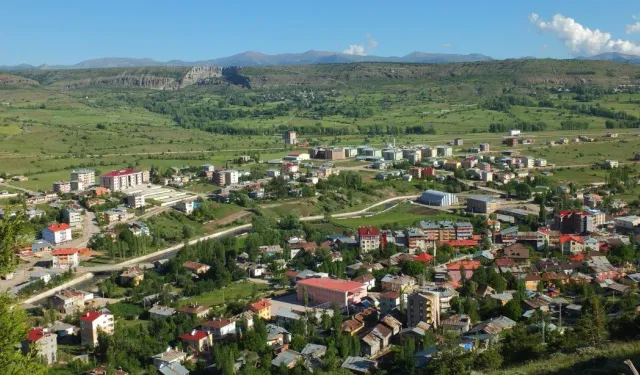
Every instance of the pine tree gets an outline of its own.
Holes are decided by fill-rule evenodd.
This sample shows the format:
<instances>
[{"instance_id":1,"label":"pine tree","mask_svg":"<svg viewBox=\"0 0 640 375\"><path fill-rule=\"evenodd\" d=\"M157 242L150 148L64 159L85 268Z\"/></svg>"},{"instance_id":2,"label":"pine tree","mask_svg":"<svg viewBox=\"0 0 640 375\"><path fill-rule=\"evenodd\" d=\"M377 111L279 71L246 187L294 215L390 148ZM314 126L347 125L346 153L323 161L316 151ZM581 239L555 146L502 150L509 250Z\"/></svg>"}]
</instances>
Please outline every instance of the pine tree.
<instances>
[{"instance_id":1,"label":"pine tree","mask_svg":"<svg viewBox=\"0 0 640 375\"><path fill-rule=\"evenodd\" d=\"M26 324L24 311L15 305L15 301L10 298L7 294L0 294L0 373L8 375L19 375L23 374L38 375L46 373L46 369L41 364L38 358L34 354L24 355L19 351L15 351L15 345L19 343L25 337L28 330Z\"/></svg>"}]
</instances>

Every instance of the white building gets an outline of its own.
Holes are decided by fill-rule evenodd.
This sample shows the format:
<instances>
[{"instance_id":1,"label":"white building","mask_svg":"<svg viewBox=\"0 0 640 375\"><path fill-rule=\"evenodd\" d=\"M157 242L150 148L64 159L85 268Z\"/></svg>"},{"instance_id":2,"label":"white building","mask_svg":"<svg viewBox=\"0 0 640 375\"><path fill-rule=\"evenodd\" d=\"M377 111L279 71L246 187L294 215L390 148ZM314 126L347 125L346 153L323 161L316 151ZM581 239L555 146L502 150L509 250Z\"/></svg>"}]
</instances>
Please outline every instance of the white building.
<instances>
[{"instance_id":1,"label":"white building","mask_svg":"<svg viewBox=\"0 0 640 375\"><path fill-rule=\"evenodd\" d=\"M233 185L238 183L239 179L239 174L237 170L225 170L224 172L225 176L225 180L227 183L227 185Z\"/></svg>"},{"instance_id":2,"label":"white building","mask_svg":"<svg viewBox=\"0 0 640 375\"><path fill-rule=\"evenodd\" d=\"M453 154L453 148L450 146L442 145L438 145L440 146L436 146L437 156L442 157L451 157Z\"/></svg>"},{"instance_id":3,"label":"white building","mask_svg":"<svg viewBox=\"0 0 640 375\"><path fill-rule=\"evenodd\" d=\"M52 251L52 268L60 268L65 269L77 267L79 264L79 250L76 248L63 248Z\"/></svg>"},{"instance_id":4,"label":"white building","mask_svg":"<svg viewBox=\"0 0 640 375\"><path fill-rule=\"evenodd\" d=\"M54 181L52 188L54 192L59 193L69 193L71 190L71 183L63 181L56 181L55 183Z\"/></svg>"},{"instance_id":5,"label":"white building","mask_svg":"<svg viewBox=\"0 0 640 375\"><path fill-rule=\"evenodd\" d=\"M543 167L547 166L547 160L542 158L539 158L535 159L535 166L538 167Z\"/></svg>"},{"instance_id":6,"label":"white building","mask_svg":"<svg viewBox=\"0 0 640 375\"><path fill-rule=\"evenodd\" d=\"M293 130L288 130L283 134L283 138L284 140L286 145L296 145L297 143L297 135L295 131Z\"/></svg>"},{"instance_id":7,"label":"white building","mask_svg":"<svg viewBox=\"0 0 640 375\"><path fill-rule=\"evenodd\" d=\"M83 224L83 210L78 206L75 207L71 206L66 208L62 211L63 215L63 219L73 228L77 227L81 227Z\"/></svg>"},{"instance_id":8,"label":"white building","mask_svg":"<svg viewBox=\"0 0 640 375\"><path fill-rule=\"evenodd\" d=\"M521 135L521 130L517 129L513 129L509 131L509 136L517 136Z\"/></svg>"},{"instance_id":9,"label":"white building","mask_svg":"<svg viewBox=\"0 0 640 375\"><path fill-rule=\"evenodd\" d=\"M421 203L434 206L450 206L458 203L458 199L454 194L433 190L428 190L423 193L419 199Z\"/></svg>"},{"instance_id":10,"label":"white building","mask_svg":"<svg viewBox=\"0 0 640 375\"><path fill-rule=\"evenodd\" d=\"M266 171L266 173L267 177L271 177L275 178L279 176L281 174L279 170L274 169L270 169Z\"/></svg>"},{"instance_id":11,"label":"white building","mask_svg":"<svg viewBox=\"0 0 640 375\"><path fill-rule=\"evenodd\" d=\"M380 249L380 235L379 231L377 227L360 227L358 230L358 239L360 247L361 252L365 253L371 251L376 251Z\"/></svg>"},{"instance_id":12,"label":"white building","mask_svg":"<svg viewBox=\"0 0 640 375\"><path fill-rule=\"evenodd\" d=\"M134 208L139 208L144 207L146 203L144 194L134 194L132 195L127 196L127 203L129 207Z\"/></svg>"},{"instance_id":13,"label":"white building","mask_svg":"<svg viewBox=\"0 0 640 375\"><path fill-rule=\"evenodd\" d=\"M71 172L70 178L72 183L76 182L76 186L80 187L81 185L84 189L77 189L82 190L89 187L95 185L95 171L90 169L79 169Z\"/></svg>"},{"instance_id":14,"label":"white building","mask_svg":"<svg viewBox=\"0 0 640 375\"><path fill-rule=\"evenodd\" d=\"M529 156L525 156L521 158L521 161L524 166L524 168L533 168L535 164L535 160L533 157Z\"/></svg>"},{"instance_id":15,"label":"white building","mask_svg":"<svg viewBox=\"0 0 640 375\"><path fill-rule=\"evenodd\" d=\"M101 331L110 335L114 333L114 316L110 313L99 311L90 311L80 317L81 343L83 345L95 346L98 342L98 333Z\"/></svg>"},{"instance_id":16,"label":"white building","mask_svg":"<svg viewBox=\"0 0 640 375\"><path fill-rule=\"evenodd\" d=\"M113 191L118 191L142 185L149 181L149 171L136 171L129 169L124 169L126 170L113 171L103 175L100 178L100 185Z\"/></svg>"},{"instance_id":17,"label":"white building","mask_svg":"<svg viewBox=\"0 0 640 375\"><path fill-rule=\"evenodd\" d=\"M618 217L614 218L614 220L615 226L620 228L627 229L632 229L635 227L640 225L640 217L636 216L620 216L622 217Z\"/></svg>"},{"instance_id":18,"label":"white building","mask_svg":"<svg viewBox=\"0 0 640 375\"><path fill-rule=\"evenodd\" d=\"M42 238L46 241L50 243L55 245L70 241L72 240L71 228L66 222L61 224L57 224L51 225L46 228L42 230Z\"/></svg>"},{"instance_id":19,"label":"white building","mask_svg":"<svg viewBox=\"0 0 640 375\"><path fill-rule=\"evenodd\" d=\"M195 206L196 208L195 200L191 199L187 199L177 203L175 206L176 209L186 214L190 214L193 213Z\"/></svg>"},{"instance_id":20,"label":"white building","mask_svg":"<svg viewBox=\"0 0 640 375\"><path fill-rule=\"evenodd\" d=\"M611 169L617 168L619 166L619 162L616 160L612 160L608 159L607 161L606 159L604 164L606 168Z\"/></svg>"}]
</instances>

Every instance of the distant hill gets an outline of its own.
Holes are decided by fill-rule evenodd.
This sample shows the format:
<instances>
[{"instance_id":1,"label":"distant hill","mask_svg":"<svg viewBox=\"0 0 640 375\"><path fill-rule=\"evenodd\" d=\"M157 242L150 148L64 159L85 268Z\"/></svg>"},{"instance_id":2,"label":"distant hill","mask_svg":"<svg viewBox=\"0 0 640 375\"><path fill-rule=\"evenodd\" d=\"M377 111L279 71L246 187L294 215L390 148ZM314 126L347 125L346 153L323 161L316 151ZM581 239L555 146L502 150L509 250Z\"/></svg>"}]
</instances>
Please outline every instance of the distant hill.
<instances>
[{"instance_id":1,"label":"distant hill","mask_svg":"<svg viewBox=\"0 0 640 375\"><path fill-rule=\"evenodd\" d=\"M586 56L576 58L582 60L597 60L617 62L637 64L640 64L640 56L633 55L629 55L625 54L612 52L613 53L605 53L592 56Z\"/></svg>"},{"instance_id":2,"label":"distant hill","mask_svg":"<svg viewBox=\"0 0 640 375\"><path fill-rule=\"evenodd\" d=\"M270 55L252 51L245 52L231 56L201 61L191 61L173 60L162 62L147 58L108 57L86 60L73 65L59 66L40 65L36 66L25 64L14 66L0 65L0 70L37 70L60 69L93 69L97 68L134 67L183 66L263 66L296 65L327 64L361 62L388 62L411 63L442 63L465 62L492 61L491 57L480 54L438 54L419 52L414 52L402 57L365 56L353 55L335 52L310 50L302 53L289 53Z\"/></svg>"}]
</instances>

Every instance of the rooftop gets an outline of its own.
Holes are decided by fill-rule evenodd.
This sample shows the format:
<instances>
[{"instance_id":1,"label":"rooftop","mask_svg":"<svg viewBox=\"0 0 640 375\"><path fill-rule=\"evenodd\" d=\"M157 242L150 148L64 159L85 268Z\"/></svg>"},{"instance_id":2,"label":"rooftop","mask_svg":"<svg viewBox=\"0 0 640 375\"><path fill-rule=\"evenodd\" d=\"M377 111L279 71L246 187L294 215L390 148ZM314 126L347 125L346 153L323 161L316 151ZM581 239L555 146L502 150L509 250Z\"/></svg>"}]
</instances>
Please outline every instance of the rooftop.
<instances>
[{"instance_id":1,"label":"rooftop","mask_svg":"<svg viewBox=\"0 0 640 375\"><path fill-rule=\"evenodd\" d=\"M48 226L47 229L53 232L56 232L64 230L70 229L70 227L69 225L65 223L60 223L62 224L56 224Z\"/></svg>"},{"instance_id":2,"label":"rooftop","mask_svg":"<svg viewBox=\"0 0 640 375\"><path fill-rule=\"evenodd\" d=\"M60 255L70 255L78 253L80 251L76 248L61 248L53 251L51 254L55 256Z\"/></svg>"},{"instance_id":3,"label":"rooftop","mask_svg":"<svg viewBox=\"0 0 640 375\"><path fill-rule=\"evenodd\" d=\"M308 279L299 281L297 285L301 285L319 288L344 292L348 292L356 289L365 288L365 284L341 279L317 278Z\"/></svg>"},{"instance_id":4,"label":"rooftop","mask_svg":"<svg viewBox=\"0 0 640 375\"><path fill-rule=\"evenodd\" d=\"M101 316L106 315L111 315L111 314L101 311L91 311L86 313L80 317L80 320L87 322L92 322L94 321Z\"/></svg>"},{"instance_id":5,"label":"rooftop","mask_svg":"<svg viewBox=\"0 0 640 375\"><path fill-rule=\"evenodd\" d=\"M107 173L101 176L105 177L113 177L124 176L132 174L137 173L137 171L130 169L124 169L122 170L115 170Z\"/></svg>"}]
</instances>

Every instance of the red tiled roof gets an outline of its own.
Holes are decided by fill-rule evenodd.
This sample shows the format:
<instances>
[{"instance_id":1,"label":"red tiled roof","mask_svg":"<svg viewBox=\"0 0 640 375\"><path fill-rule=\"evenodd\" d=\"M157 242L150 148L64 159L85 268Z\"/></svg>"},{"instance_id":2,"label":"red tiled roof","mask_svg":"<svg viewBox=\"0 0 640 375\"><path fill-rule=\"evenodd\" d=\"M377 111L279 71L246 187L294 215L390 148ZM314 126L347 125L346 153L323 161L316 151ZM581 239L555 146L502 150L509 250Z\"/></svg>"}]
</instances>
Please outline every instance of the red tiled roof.
<instances>
[{"instance_id":1,"label":"red tiled roof","mask_svg":"<svg viewBox=\"0 0 640 375\"><path fill-rule=\"evenodd\" d=\"M285 272L285 276L290 277L296 277L299 273L299 272L291 270L289 270Z\"/></svg>"},{"instance_id":2,"label":"red tiled roof","mask_svg":"<svg viewBox=\"0 0 640 375\"><path fill-rule=\"evenodd\" d=\"M572 261L582 261L584 259L584 255L582 254L574 254L576 255L569 256L569 258L568 259Z\"/></svg>"},{"instance_id":3,"label":"red tiled roof","mask_svg":"<svg viewBox=\"0 0 640 375\"><path fill-rule=\"evenodd\" d=\"M516 265L515 261L513 259L509 258L497 258L499 259L495 259L495 264L499 267L511 267Z\"/></svg>"},{"instance_id":4,"label":"red tiled roof","mask_svg":"<svg viewBox=\"0 0 640 375\"><path fill-rule=\"evenodd\" d=\"M81 316L80 319L87 322L92 322L96 320L98 318L103 315L106 315L106 313L99 311L90 311Z\"/></svg>"},{"instance_id":5,"label":"red tiled roof","mask_svg":"<svg viewBox=\"0 0 640 375\"><path fill-rule=\"evenodd\" d=\"M397 299L401 296L400 295L397 291L390 291L380 294L381 299L382 298L395 299Z\"/></svg>"},{"instance_id":6,"label":"red tiled roof","mask_svg":"<svg viewBox=\"0 0 640 375\"><path fill-rule=\"evenodd\" d=\"M359 227L358 232L360 237L365 236L377 236L379 235L379 231L377 227Z\"/></svg>"},{"instance_id":7,"label":"red tiled roof","mask_svg":"<svg viewBox=\"0 0 640 375\"><path fill-rule=\"evenodd\" d=\"M567 235L562 235L559 240L560 243L563 244L569 241L574 241L582 244L584 243L583 238L579 236L575 236L570 234L565 234Z\"/></svg>"},{"instance_id":8,"label":"red tiled roof","mask_svg":"<svg viewBox=\"0 0 640 375\"><path fill-rule=\"evenodd\" d=\"M70 229L70 227L69 225L65 223L60 223L62 224L57 224L51 225L47 227L50 231L55 232Z\"/></svg>"},{"instance_id":9,"label":"red tiled roof","mask_svg":"<svg viewBox=\"0 0 640 375\"><path fill-rule=\"evenodd\" d=\"M272 305L268 299L262 299L262 300L249 304L249 308L254 312L258 312L266 308L268 308ZM302 282L297 282L300 283Z\"/></svg>"},{"instance_id":10,"label":"red tiled roof","mask_svg":"<svg viewBox=\"0 0 640 375\"><path fill-rule=\"evenodd\" d=\"M138 173L134 170L130 169L125 169L123 170L115 170L107 173L101 176L105 177L114 177L123 176L135 173Z\"/></svg>"},{"instance_id":11,"label":"red tiled roof","mask_svg":"<svg viewBox=\"0 0 640 375\"><path fill-rule=\"evenodd\" d=\"M480 267L481 264L480 261L459 261L447 264L447 269L450 270L459 270L464 267L466 271L467 270L474 270Z\"/></svg>"},{"instance_id":12,"label":"red tiled roof","mask_svg":"<svg viewBox=\"0 0 640 375\"><path fill-rule=\"evenodd\" d=\"M50 334L47 332L45 332L43 328L33 328L28 334L26 338L27 340L31 342L35 342Z\"/></svg>"},{"instance_id":13,"label":"red tiled roof","mask_svg":"<svg viewBox=\"0 0 640 375\"><path fill-rule=\"evenodd\" d=\"M197 270L203 267L208 267L208 265L203 264L196 262L191 261L187 261L183 263L183 265L184 267L192 270Z\"/></svg>"},{"instance_id":14,"label":"red tiled roof","mask_svg":"<svg viewBox=\"0 0 640 375\"><path fill-rule=\"evenodd\" d=\"M530 274L525 275L525 276L523 279L526 281L539 281L542 279L539 275L530 273Z\"/></svg>"},{"instance_id":15,"label":"red tiled roof","mask_svg":"<svg viewBox=\"0 0 640 375\"><path fill-rule=\"evenodd\" d=\"M76 248L61 248L53 251L51 254L55 256L56 255L71 255L79 252L80 251Z\"/></svg>"},{"instance_id":16,"label":"red tiled roof","mask_svg":"<svg viewBox=\"0 0 640 375\"><path fill-rule=\"evenodd\" d=\"M453 247L471 247L479 245L478 241L472 240L450 240L448 241L441 241L441 246L447 244L448 244Z\"/></svg>"},{"instance_id":17,"label":"red tiled roof","mask_svg":"<svg viewBox=\"0 0 640 375\"><path fill-rule=\"evenodd\" d=\"M179 338L183 340L194 341L199 341L207 337L207 333L203 331L199 330L194 330L194 331L180 335Z\"/></svg>"},{"instance_id":18,"label":"red tiled roof","mask_svg":"<svg viewBox=\"0 0 640 375\"><path fill-rule=\"evenodd\" d=\"M316 278L313 278L304 280L298 282L298 285L302 285L319 288L337 291L346 293L355 289L364 288L366 287L365 284L357 282L340 279Z\"/></svg>"},{"instance_id":19,"label":"red tiled roof","mask_svg":"<svg viewBox=\"0 0 640 375\"><path fill-rule=\"evenodd\" d=\"M299 156L302 154L299 152L292 152L287 155L291 156Z\"/></svg>"},{"instance_id":20,"label":"red tiled roof","mask_svg":"<svg viewBox=\"0 0 640 375\"><path fill-rule=\"evenodd\" d=\"M364 283L368 281L374 280L375 278L372 274L368 273L357 277L352 280L356 282Z\"/></svg>"},{"instance_id":21,"label":"red tiled roof","mask_svg":"<svg viewBox=\"0 0 640 375\"><path fill-rule=\"evenodd\" d=\"M434 257L433 256L433 255L426 253L422 253L414 258L414 261L422 262L427 263L432 261Z\"/></svg>"}]
</instances>

